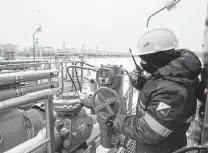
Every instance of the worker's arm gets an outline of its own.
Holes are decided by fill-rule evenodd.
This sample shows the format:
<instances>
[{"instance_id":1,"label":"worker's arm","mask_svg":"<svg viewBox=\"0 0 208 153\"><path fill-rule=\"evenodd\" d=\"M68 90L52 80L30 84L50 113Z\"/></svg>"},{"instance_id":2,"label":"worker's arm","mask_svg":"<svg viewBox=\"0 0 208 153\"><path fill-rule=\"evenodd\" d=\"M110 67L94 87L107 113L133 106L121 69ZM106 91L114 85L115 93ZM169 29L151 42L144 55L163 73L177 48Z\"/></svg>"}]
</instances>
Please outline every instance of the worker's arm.
<instances>
[{"instance_id":1,"label":"worker's arm","mask_svg":"<svg viewBox=\"0 0 208 153\"><path fill-rule=\"evenodd\" d=\"M175 128L184 122L187 110L185 109L186 101L184 97L178 92L170 91L165 90L165 88L160 90L160 89L156 92L149 105L143 117L131 116L121 115L117 116L115 120L114 121L114 128L120 133L124 135L129 138L133 139L141 143L146 144L156 144L163 140L164 139L170 134L173 132L173 128ZM191 107L191 103L189 107Z\"/></svg>"}]
</instances>

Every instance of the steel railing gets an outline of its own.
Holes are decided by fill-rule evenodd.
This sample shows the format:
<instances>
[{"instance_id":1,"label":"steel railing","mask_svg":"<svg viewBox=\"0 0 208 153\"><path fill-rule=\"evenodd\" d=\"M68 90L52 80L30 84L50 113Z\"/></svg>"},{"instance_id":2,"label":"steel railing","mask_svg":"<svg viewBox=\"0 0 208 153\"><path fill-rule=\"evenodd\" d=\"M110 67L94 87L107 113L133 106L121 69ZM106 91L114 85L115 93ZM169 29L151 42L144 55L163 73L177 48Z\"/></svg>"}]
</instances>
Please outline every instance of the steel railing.
<instances>
[{"instance_id":1,"label":"steel railing","mask_svg":"<svg viewBox=\"0 0 208 153\"><path fill-rule=\"evenodd\" d=\"M37 149L47 143L47 153L54 153L55 151L55 145L54 130L53 111L53 91L50 89L45 89L47 90L40 91L23 96L7 100L3 101L0 102L0 113L23 105L27 105L41 100L45 100L45 105L46 125L46 137L40 139L37 138L38 136L23 143L5 152L6 153L29 153Z\"/></svg>"}]
</instances>

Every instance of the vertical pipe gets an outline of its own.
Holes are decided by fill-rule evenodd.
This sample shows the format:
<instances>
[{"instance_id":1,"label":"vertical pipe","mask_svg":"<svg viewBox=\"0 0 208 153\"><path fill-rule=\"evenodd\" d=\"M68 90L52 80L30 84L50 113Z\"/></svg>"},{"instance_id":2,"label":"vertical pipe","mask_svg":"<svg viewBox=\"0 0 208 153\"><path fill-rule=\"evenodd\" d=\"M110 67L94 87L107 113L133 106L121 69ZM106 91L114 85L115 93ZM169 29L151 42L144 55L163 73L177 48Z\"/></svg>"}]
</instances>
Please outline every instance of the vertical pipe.
<instances>
[{"instance_id":1,"label":"vertical pipe","mask_svg":"<svg viewBox=\"0 0 208 153\"><path fill-rule=\"evenodd\" d=\"M35 59L35 35L36 31L33 35L33 51L34 61Z\"/></svg>"},{"instance_id":2,"label":"vertical pipe","mask_svg":"<svg viewBox=\"0 0 208 153\"><path fill-rule=\"evenodd\" d=\"M62 61L61 66L62 79L62 94L64 91L64 63Z\"/></svg>"},{"instance_id":3,"label":"vertical pipe","mask_svg":"<svg viewBox=\"0 0 208 153\"><path fill-rule=\"evenodd\" d=\"M81 82L80 85L82 89L83 81L83 69L81 69ZM83 66L83 56L81 56L81 66Z\"/></svg>"},{"instance_id":4,"label":"vertical pipe","mask_svg":"<svg viewBox=\"0 0 208 153\"><path fill-rule=\"evenodd\" d=\"M47 146L47 153L55 153L55 145L54 130L54 123L53 108L53 95L49 95L47 100L45 101L46 111L46 126L47 138L50 140Z\"/></svg>"},{"instance_id":5,"label":"vertical pipe","mask_svg":"<svg viewBox=\"0 0 208 153\"><path fill-rule=\"evenodd\" d=\"M65 71L67 68L67 62L65 62ZM66 81L68 78L68 76L66 72Z\"/></svg>"},{"instance_id":6,"label":"vertical pipe","mask_svg":"<svg viewBox=\"0 0 208 153\"><path fill-rule=\"evenodd\" d=\"M49 69L51 69L51 61L49 64ZM51 77L47 80L51 81L53 79Z\"/></svg>"},{"instance_id":7,"label":"vertical pipe","mask_svg":"<svg viewBox=\"0 0 208 153\"><path fill-rule=\"evenodd\" d=\"M35 67L35 71L37 71L37 65L36 63L34 69ZM38 80L37 81L36 79L35 84L38 84Z\"/></svg>"},{"instance_id":8,"label":"vertical pipe","mask_svg":"<svg viewBox=\"0 0 208 153\"><path fill-rule=\"evenodd\" d=\"M74 73L74 68L73 66L72 68L72 80L74 80L74 75L75 71ZM72 86L72 92L74 89L73 84ZM74 66L75 63L73 61L72 64ZM75 84L76 86L76 83Z\"/></svg>"}]
</instances>

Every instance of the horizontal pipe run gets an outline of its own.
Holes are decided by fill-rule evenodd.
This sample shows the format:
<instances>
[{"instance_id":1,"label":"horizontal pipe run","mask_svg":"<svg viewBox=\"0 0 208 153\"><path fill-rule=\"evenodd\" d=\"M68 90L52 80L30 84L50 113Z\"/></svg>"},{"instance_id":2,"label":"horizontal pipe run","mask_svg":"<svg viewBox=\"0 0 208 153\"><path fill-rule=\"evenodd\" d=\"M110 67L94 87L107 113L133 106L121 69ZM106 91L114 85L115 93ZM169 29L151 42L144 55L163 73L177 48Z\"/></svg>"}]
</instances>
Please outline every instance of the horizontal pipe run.
<instances>
[{"instance_id":1,"label":"horizontal pipe run","mask_svg":"<svg viewBox=\"0 0 208 153\"><path fill-rule=\"evenodd\" d=\"M33 145L34 147L28 150L25 152L23 153L30 153L36 150L50 141L49 139L46 139L42 141L35 146L34 145L33 143Z\"/></svg>"},{"instance_id":2,"label":"horizontal pipe run","mask_svg":"<svg viewBox=\"0 0 208 153\"><path fill-rule=\"evenodd\" d=\"M31 152L40 147L44 145L44 144L49 142L49 138L48 140L46 134L45 129L43 130L41 130L36 137L33 138L13 148L5 152L6 153L25 153L25 152L29 153L30 150Z\"/></svg>"},{"instance_id":3,"label":"horizontal pipe run","mask_svg":"<svg viewBox=\"0 0 208 153\"><path fill-rule=\"evenodd\" d=\"M12 98L18 97L29 93L36 92L42 90L53 88L57 88L59 85L57 81L51 81L53 82L48 82L39 84L29 85L16 88L7 89L3 90L0 90L0 101L1 101Z\"/></svg>"},{"instance_id":4,"label":"horizontal pipe run","mask_svg":"<svg viewBox=\"0 0 208 153\"><path fill-rule=\"evenodd\" d=\"M25 68L26 69L30 67L33 67L40 66L40 63L36 64L29 65L29 62L28 64L22 65L23 64L19 65L0 65L0 71L5 70L15 70L24 69Z\"/></svg>"},{"instance_id":5,"label":"horizontal pipe run","mask_svg":"<svg viewBox=\"0 0 208 153\"><path fill-rule=\"evenodd\" d=\"M21 82L32 81L44 79L50 78L57 77L59 74L58 70L52 69L50 70L45 70L33 71L35 70L31 71L22 72L8 73L0 74L0 86L5 85L16 84Z\"/></svg>"},{"instance_id":6,"label":"horizontal pipe run","mask_svg":"<svg viewBox=\"0 0 208 153\"><path fill-rule=\"evenodd\" d=\"M80 66L70 65L72 66L68 66L67 69L72 68L78 68L90 70L95 71L97 71L97 68L93 67L86 67Z\"/></svg>"},{"instance_id":7,"label":"horizontal pipe run","mask_svg":"<svg viewBox=\"0 0 208 153\"><path fill-rule=\"evenodd\" d=\"M0 102L0 112L8 110L13 108L18 107L22 105L26 105L32 103L36 101L42 100L48 98L48 97L53 95L53 91L50 89L45 89L47 90L40 91L33 93L28 94L24 96L18 97L11 99L10 99Z\"/></svg>"},{"instance_id":8,"label":"horizontal pipe run","mask_svg":"<svg viewBox=\"0 0 208 153\"><path fill-rule=\"evenodd\" d=\"M0 65L12 64L25 63L37 63L44 62L46 61L38 60L2 60L4 61L0 61Z\"/></svg>"}]
</instances>

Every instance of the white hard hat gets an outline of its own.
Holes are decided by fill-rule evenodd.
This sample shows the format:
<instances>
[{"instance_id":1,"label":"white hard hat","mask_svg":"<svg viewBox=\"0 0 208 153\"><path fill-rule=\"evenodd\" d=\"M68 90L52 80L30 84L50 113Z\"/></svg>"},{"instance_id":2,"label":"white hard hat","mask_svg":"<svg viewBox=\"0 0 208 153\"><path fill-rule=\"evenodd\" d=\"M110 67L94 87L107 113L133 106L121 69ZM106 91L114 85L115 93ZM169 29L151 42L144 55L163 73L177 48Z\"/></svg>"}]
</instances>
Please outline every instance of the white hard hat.
<instances>
[{"instance_id":1,"label":"white hard hat","mask_svg":"<svg viewBox=\"0 0 208 153\"><path fill-rule=\"evenodd\" d=\"M173 49L179 46L178 41L174 33L171 31L167 29L154 29L156 30L149 31L143 35L137 45L139 51L137 55L142 55L154 53L162 51L165 51Z\"/></svg>"}]
</instances>

